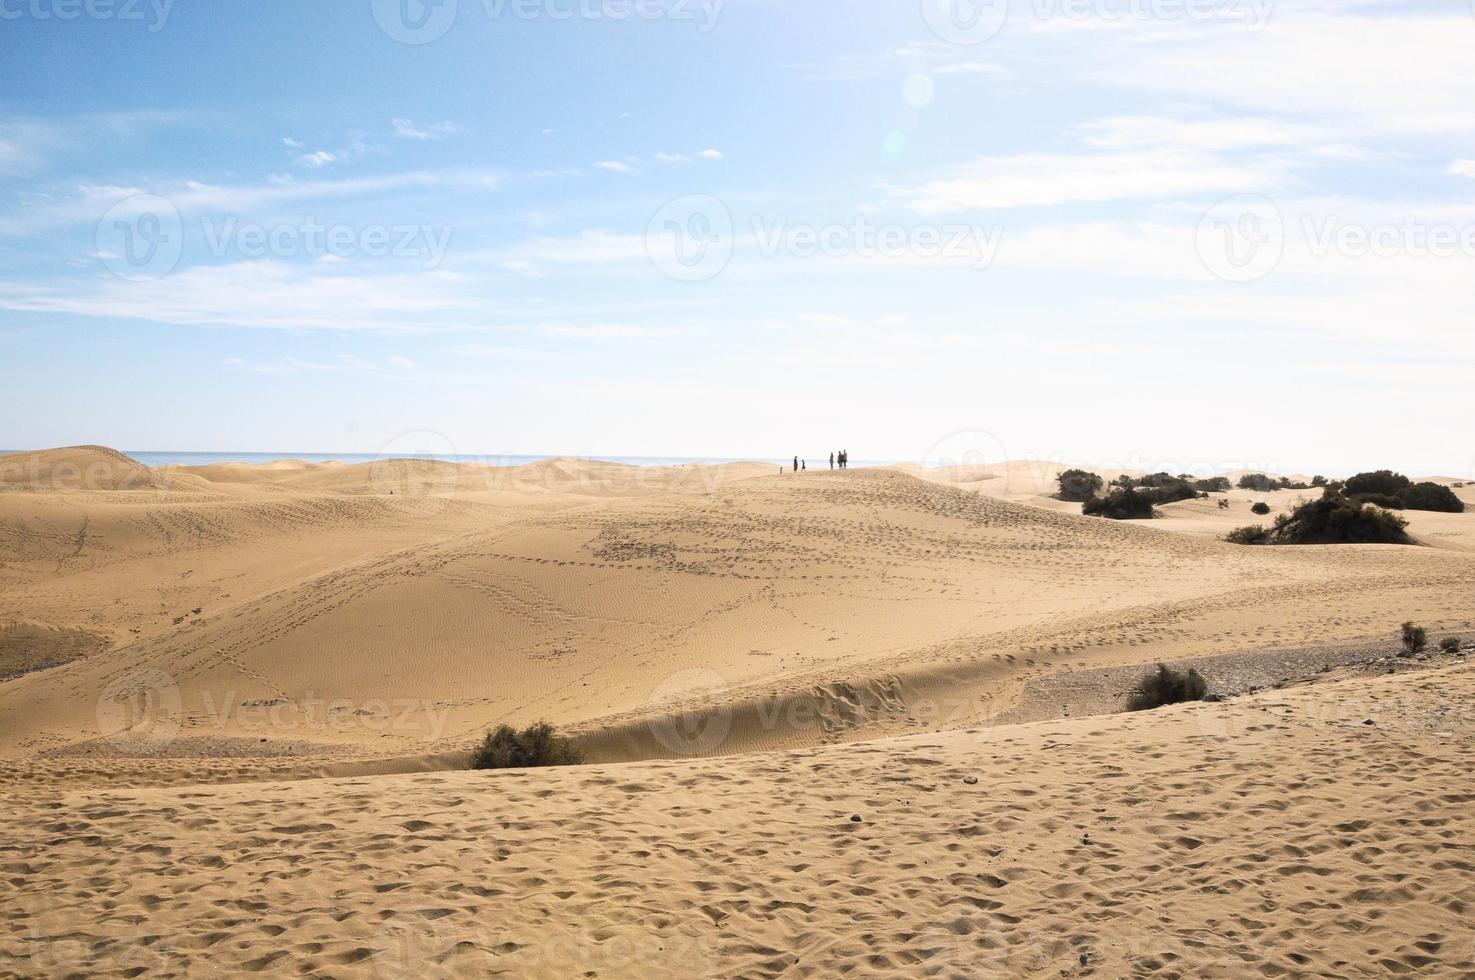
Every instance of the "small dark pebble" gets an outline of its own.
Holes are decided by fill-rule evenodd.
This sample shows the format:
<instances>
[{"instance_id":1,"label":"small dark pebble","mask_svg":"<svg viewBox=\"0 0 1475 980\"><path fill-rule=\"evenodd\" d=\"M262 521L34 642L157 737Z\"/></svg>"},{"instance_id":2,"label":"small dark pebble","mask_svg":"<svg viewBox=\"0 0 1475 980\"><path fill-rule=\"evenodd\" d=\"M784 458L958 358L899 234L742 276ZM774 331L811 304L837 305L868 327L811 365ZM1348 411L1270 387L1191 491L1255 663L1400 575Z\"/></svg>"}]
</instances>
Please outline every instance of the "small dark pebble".
<instances>
[{"instance_id":1,"label":"small dark pebble","mask_svg":"<svg viewBox=\"0 0 1475 980\"><path fill-rule=\"evenodd\" d=\"M978 780L976 776L969 775L964 777L962 781L966 784L971 785L977 784Z\"/></svg>"},{"instance_id":2,"label":"small dark pebble","mask_svg":"<svg viewBox=\"0 0 1475 980\"><path fill-rule=\"evenodd\" d=\"M862 818L857 814L853 814L849 817L851 822L861 822Z\"/></svg>"}]
</instances>

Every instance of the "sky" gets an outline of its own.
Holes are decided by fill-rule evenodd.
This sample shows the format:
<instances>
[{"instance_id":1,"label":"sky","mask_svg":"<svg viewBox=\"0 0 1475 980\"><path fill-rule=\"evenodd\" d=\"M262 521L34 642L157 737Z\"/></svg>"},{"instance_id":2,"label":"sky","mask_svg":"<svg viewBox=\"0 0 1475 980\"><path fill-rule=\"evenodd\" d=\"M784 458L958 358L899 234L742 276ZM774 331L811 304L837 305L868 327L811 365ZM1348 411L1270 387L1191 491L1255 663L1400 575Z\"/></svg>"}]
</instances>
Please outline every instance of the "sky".
<instances>
[{"instance_id":1,"label":"sky","mask_svg":"<svg viewBox=\"0 0 1475 980\"><path fill-rule=\"evenodd\" d=\"M1336 475L1386 465L1415 474L1475 478L1471 415L1475 316L1475 11L1467 0L1419 3L1372 0L760 0L255 0L248 4L175 4L167 0L0 0L0 448L98 443L133 450L817 457L844 446L857 458L950 461L1038 458L1201 474L1243 468Z\"/></svg>"}]
</instances>

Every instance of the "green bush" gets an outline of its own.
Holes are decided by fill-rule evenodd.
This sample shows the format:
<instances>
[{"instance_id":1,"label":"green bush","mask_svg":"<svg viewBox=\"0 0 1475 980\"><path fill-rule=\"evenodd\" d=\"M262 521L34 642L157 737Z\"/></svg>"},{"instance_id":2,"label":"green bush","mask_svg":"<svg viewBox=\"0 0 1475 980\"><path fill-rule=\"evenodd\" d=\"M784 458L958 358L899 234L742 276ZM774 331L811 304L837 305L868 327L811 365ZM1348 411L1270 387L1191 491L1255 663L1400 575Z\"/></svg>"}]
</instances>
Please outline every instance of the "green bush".
<instances>
[{"instance_id":1,"label":"green bush","mask_svg":"<svg viewBox=\"0 0 1475 980\"><path fill-rule=\"evenodd\" d=\"M1268 504L1264 502L1256 502L1251 507L1252 513L1263 516L1270 514L1270 508Z\"/></svg>"},{"instance_id":2,"label":"green bush","mask_svg":"<svg viewBox=\"0 0 1475 980\"><path fill-rule=\"evenodd\" d=\"M1347 494L1348 498L1359 503L1370 504L1388 509L1400 510L1404 508L1404 502L1402 498L1392 495L1380 493L1362 493L1358 494Z\"/></svg>"},{"instance_id":3,"label":"green bush","mask_svg":"<svg viewBox=\"0 0 1475 980\"><path fill-rule=\"evenodd\" d=\"M582 763L582 756L568 738L557 734L553 726L546 722L536 722L520 732L505 724L488 733L473 755L471 765L472 769L499 769L575 765Z\"/></svg>"},{"instance_id":4,"label":"green bush","mask_svg":"<svg viewBox=\"0 0 1475 980\"><path fill-rule=\"evenodd\" d=\"M1465 505L1448 487L1430 482L1422 482L1410 485L1402 494L1403 505L1408 509L1451 513L1464 513Z\"/></svg>"},{"instance_id":5,"label":"green bush","mask_svg":"<svg viewBox=\"0 0 1475 980\"><path fill-rule=\"evenodd\" d=\"M1138 519L1148 519L1154 517L1154 504L1156 499L1151 492L1131 489L1117 489L1106 496L1087 501L1083 504L1082 513L1088 516L1099 516L1117 520Z\"/></svg>"},{"instance_id":6,"label":"green bush","mask_svg":"<svg viewBox=\"0 0 1475 980\"><path fill-rule=\"evenodd\" d=\"M1446 653L1452 653L1457 652L1460 648L1461 642L1459 638L1454 636L1446 636L1441 640L1439 645L1441 650Z\"/></svg>"},{"instance_id":7,"label":"green bush","mask_svg":"<svg viewBox=\"0 0 1475 980\"><path fill-rule=\"evenodd\" d=\"M1205 679L1193 668L1181 671L1159 663L1154 670L1142 678L1128 696L1128 710L1134 711L1150 709L1168 704L1202 700L1207 690Z\"/></svg>"},{"instance_id":8,"label":"green bush","mask_svg":"<svg viewBox=\"0 0 1475 980\"><path fill-rule=\"evenodd\" d=\"M1406 533L1407 521L1388 511L1347 498L1329 490L1320 498L1297 505L1290 514L1278 515L1270 531L1258 526L1237 529L1225 537L1230 543L1251 544L1411 543Z\"/></svg>"},{"instance_id":9,"label":"green bush","mask_svg":"<svg viewBox=\"0 0 1475 980\"><path fill-rule=\"evenodd\" d=\"M1080 469L1070 469L1056 475L1059 486L1058 498L1065 501L1082 502L1093 499L1105 484L1102 477L1094 473Z\"/></svg>"},{"instance_id":10,"label":"green bush","mask_svg":"<svg viewBox=\"0 0 1475 980\"><path fill-rule=\"evenodd\" d=\"M1228 478L1220 476L1201 480L1197 480L1193 482L1194 489L1204 493L1222 492L1226 492L1231 489L1231 484Z\"/></svg>"},{"instance_id":11,"label":"green bush","mask_svg":"<svg viewBox=\"0 0 1475 980\"><path fill-rule=\"evenodd\" d=\"M1238 481L1238 488L1260 492L1267 492L1276 488L1276 481L1263 474L1243 474Z\"/></svg>"},{"instance_id":12,"label":"green bush","mask_svg":"<svg viewBox=\"0 0 1475 980\"><path fill-rule=\"evenodd\" d=\"M1401 656L1410 657L1420 652L1425 648L1427 640L1427 632L1423 627L1417 626L1412 622L1408 621L1401 625L1401 636L1403 651Z\"/></svg>"},{"instance_id":13,"label":"green bush","mask_svg":"<svg viewBox=\"0 0 1475 980\"><path fill-rule=\"evenodd\" d=\"M1396 497L1400 496L1411 484L1407 477L1386 469L1376 471L1360 473L1348 479L1344 484L1343 491L1347 496L1356 496L1366 494L1380 494Z\"/></svg>"}]
</instances>

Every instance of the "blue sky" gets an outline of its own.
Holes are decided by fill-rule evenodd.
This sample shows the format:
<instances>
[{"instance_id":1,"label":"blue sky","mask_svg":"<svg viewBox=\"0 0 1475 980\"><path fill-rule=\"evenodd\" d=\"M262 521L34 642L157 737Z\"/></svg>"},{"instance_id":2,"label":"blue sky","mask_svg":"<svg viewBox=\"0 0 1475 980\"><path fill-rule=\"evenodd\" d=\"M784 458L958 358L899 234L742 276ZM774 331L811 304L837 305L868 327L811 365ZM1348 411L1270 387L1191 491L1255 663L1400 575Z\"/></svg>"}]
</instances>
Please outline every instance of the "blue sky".
<instances>
[{"instance_id":1,"label":"blue sky","mask_svg":"<svg viewBox=\"0 0 1475 980\"><path fill-rule=\"evenodd\" d=\"M819 456L842 443L864 458L1045 457L1180 471L1250 467L1341 472L1374 465L1475 478L1468 414L1475 283L1475 20L1470 4L1240 0L921 0L894 3L643 0L374 0L173 5L164 0L0 0L0 355L6 391L0 447L94 442L141 450L542 452L611 455Z\"/></svg>"}]
</instances>

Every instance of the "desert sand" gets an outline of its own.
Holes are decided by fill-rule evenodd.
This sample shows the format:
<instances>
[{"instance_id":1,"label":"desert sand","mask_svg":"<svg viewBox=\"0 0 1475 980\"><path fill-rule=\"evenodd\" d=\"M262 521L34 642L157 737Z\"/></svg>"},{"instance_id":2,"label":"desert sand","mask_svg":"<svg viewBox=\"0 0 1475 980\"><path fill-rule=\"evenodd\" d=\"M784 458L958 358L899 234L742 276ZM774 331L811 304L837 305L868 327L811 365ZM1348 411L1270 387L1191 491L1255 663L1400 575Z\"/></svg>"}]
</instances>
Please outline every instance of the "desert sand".
<instances>
[{"instance_id":1,"label":"desert sand","mask_svg":"<svg viewBox=\"0 0 1475 980\"><path fill-rule=\"evenodd\" d=\"M131 975L602 976L1354 975L1474 971L1469 906L1471 675L1457 656L1391 663L1398 623L1413 618L1437 637L1475 638L1475 515L1408 514L1417 546L1239 547L1220 541L1258 499L1288 509L1295 490L1170 504L1154 522L1105 522L1049 497L1058 464L1024 461L967 469L901 467L779 475L769 463L648 469L569 459L503 469L422 461L150 469L100 446L0 457L0 782L10 820L0 860L0 973ZM490 725L543 719L576 736L590 766L496 774L464 771L468 750ZM1196 663L1227 701L1120 714L1126 686L1153 661Z\"/></svg>"}]
</instances>

